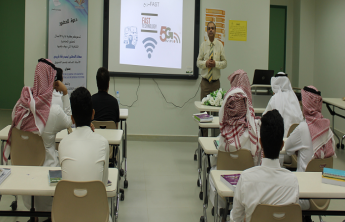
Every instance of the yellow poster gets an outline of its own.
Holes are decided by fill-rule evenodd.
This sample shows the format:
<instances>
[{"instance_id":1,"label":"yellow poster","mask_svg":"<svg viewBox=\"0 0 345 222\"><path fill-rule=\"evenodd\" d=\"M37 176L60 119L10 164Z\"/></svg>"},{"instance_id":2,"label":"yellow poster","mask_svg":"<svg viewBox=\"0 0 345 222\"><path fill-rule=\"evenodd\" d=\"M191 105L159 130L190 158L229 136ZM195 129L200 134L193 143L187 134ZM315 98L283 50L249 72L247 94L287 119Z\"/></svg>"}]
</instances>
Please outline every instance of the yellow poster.
<instances>
[{"instance_id":1,"label":"yellow poster","mask_svg":"<svg viewBox=\"0 0 345 222\"><path fill-rule=\"evenodd\" d=\"M247 41L247 21L229 20L229 40L232 41Z\"/></svg>"}]
</instances>

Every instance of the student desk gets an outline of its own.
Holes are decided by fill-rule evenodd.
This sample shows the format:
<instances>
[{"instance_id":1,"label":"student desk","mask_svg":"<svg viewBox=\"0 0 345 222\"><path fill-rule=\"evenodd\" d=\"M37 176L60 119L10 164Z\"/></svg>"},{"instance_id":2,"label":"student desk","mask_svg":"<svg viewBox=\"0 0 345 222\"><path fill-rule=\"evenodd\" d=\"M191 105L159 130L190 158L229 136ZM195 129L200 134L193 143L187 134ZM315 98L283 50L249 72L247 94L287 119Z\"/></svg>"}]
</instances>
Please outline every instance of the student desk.
<instances>
[{"instance_id":1,"label":"student desk","mask_svg":"<svg viewBox=\"0 0 345 222\"><path fill-rule=\"evenodd\" d=\"M1 148L0 152L1 150L0 159L1 157L0 164L1 166L3 163L3 159L2 157L4 149L4 145L8 138L8 133L10 129L11 125L9 125L7 126L0 131Z\"/></svg>"},{"instance_id":2,"label":"student desk","mask_svg":"<svg viewBox=\"0 0 345 222\"><path fill-rule=\"evenodd\" d=\"M61 170L61 167L53 167L31 166L21 166L1 165L0 168L11 168L11 173L0 186L0 193L3 195L18 195L41 196L54 196L56 186L50 186L48 180L48 174L49 170ZM115 199L118 195L118 188L117 184L119 179L118 169L113 168L109 168L109 180L112 181L112 186L106 186L107 196L111 198L111 215L114 222L118 216L118 201L115 201ZM23 211L0 211L0 216L32 217L51 217L51 212Z\"/></svg>"},{"instance_id":3,"label":"student desk","mask_svg":"<svg viewBox=\"0 0 345 222\"><path fill-rule=\"evenodd\" d=\"M121 143L122 138L123 140L123 130L102 129L101 129L95 129L95 133L97 133L101 135L106 139L107 139L109 144L118 147ZM1 146L1 164L3 164L2 162L2 158L4 147L5 140L6 142L8 138L8 133L10 129L11 125L8 125L0 131L0 140L2 141ZM56 136L55 142L60 143L60 142L64 137L68 135L67 129L60 131ZM114 156L114 151L113 154Z\"/></svg>"},{"instance_id":4,"label":"student desk","mask_svg":"<svg viewBox=\"0 0 345 222\"><path fill-rule=\"evenodd\" d=\"M199 196L200 200L204 200L203 207L204 212L204 216L206 216L206 210L208 206L208 192L207 194L208 189L207 189L209 181L209 175L211 167L212 167L210 161L210 156L218 153L218 149L215 147L214 140L219 140L219 137L199 137L198 140L199 143L204 152L204 162L203 162L201 170L203 174L202 181L202 188L199 194ZM281 149L280 154L284 155L286 154L285 147L285 145L282 150ZM288 139L287 138L283 138L284 142Z\"/></svg>"},{"instance_id":5,"label":"student desk","mask_svg":"<svg viewBox=\"0 0 345 222\"><path fill-rule=\"evenodd\" d=\"M345 187L321 183L321 172L293 172L296 176L298 180L299 186L299 199L345 199ZM224 212L228 212L229 208L229 203L233 201L234 192L230 189L222 182L220 180L220 175L227 174L235 174L243 172L241 171L231 171L213 170L210 174L214 182L216 188L215 205L214 209L218 209L218 196L225 197L226 201L226 208ZM302 212L303 215L336 215L338 216L345 215L345 210L339 211L329 211L331 210L323 211L311 211L307 210ZM217 218L218 210L215 210L214 222ZM204 217L204 221L208 221L206 217Z\"/></svg>"},{"instance_id":6,"label":"student desk","mask_svg":"<svg viewBox=\"0 0 345 222\"><path fill-rule=\"evenodd\" d=\"M124 130L124 139L122 147L123 148L122 157L121 168L120 172L120 176L124 176L124 188L126 188L128 187L127 174L127 121L126 121L128 117L128 109L120 109L120 114L121 130ZM123 167L123 162L125 163L124 169L123 171L122 165ZM124 121L124 125L123 123Z\"/></svg>"},{"instance_id":7,"label":"student desk","mask_svg":"<svg viewBox=\"0 0 345 222\"><path fill-rule=\"evenodd\" d=\"M336 133L335 134L334 127L334 117L335 115L340 117L344 119L345 119L345 116L344 116L340 114L335 112L335 107L336 107L342 110L345 110L345 101L344 101L340 98L323 98L323 103L325 103L328 110L332 116L332 124L333 132L336 137L338 140L337 148L339 148L341 144L341 148L344 149L343 138L340 142L340 139ZM332 110L331 108L330 106L332 106Z\"/></svg>"},{"instance_id":8,"label":"student desk","mask_svg":"<svg viewBox=\"0 0 345 222\"><path fill-rule=\"evenodd\" d=\"M197 110L200 112L204 111L214 113L218 113L221 107L211 106L201 105L201 101L195 101L194 104ZM258 114L262 114L265 110L265 108L254 108L255 113Z\"/></svg>"},{"instance_id":9,"label":"student desk","mask_svg":"<svg viewBox=\"0 0 345 222\"><path fill-rule=\"evenodd\" d=\"M257 94L257 90L263 91L267 91L267 94L269 94L269 90L271 89L271 85L267 85L253 84L255 85L251 85L251 90L253 91L254 89L255 95Z\"/></svg>"},{"instance_id":10,"label":"student desk","mask_svg":"<svg viewBox=\"0 0 345 222\"><path fill-rule=\"evenodd\" d=\"M199 138L202 137L203 137L202 130L205 129L219 129L219 117L213 117L213 122L203 123L198 122L199 130ZM198 147L196 151L196 153L198 153L199 158L197 158L198 162L198 174L197 185L201 187L201 192L202 190L202 182L201 177L202 159L202 150L199 143L198 142ZM195 153L194 160L196 160L196 155Z\"/></svg>"}]
</instances>

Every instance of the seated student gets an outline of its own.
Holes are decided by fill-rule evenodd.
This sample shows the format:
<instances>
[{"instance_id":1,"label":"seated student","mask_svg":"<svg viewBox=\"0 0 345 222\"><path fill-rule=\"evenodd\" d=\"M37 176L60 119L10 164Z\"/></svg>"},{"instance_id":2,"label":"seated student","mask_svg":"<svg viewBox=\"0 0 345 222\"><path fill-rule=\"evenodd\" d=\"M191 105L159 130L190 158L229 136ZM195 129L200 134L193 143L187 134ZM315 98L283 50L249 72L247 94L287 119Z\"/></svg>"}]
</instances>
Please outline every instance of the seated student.
<instances>
[{"instance_id":1,"label":"seated student","mask_svg":"<svg viewBox=\"0 0 345 222\"><path fill-rule=\"evenodd\" d=\"M238 70L231 74L228 78L231 84L231 87L224 97L224 101L219 112L220 126L219 150L225 152L234 152L240 149L246 149L252 152L254 160L254 164L257 165L260 159L260 149L258 141L258 126L255 119L255 114L252 105L252 98L248 76L243 70ZM214 205L215 188L212 179L210 179L210 202ZM215 156L211 158L212 170L216 168L217 161ZM218 207L225 207L225 202L221 199L219 199Z\"/></svg>"},{"instance_id":2,"label":"seated student","mask_svg":"<svg viewBox=\"0 0 345 222\"><path fill-rule=\"evenodd\" d=\"M92 100L93 108L95 111L95 116L94 120L101 121L114 121L116 124L116 128L118 128L118 122L120 121L120 117L119 106L117 99L112 96L108 93L109 87L109 83L110 79L108 69L102 67L98 69L96 79L97 81L98 93L92 95Z\"/></svg>"},{"instance_id":3,"label":"seated student","mask_svg":"<svg viewBox=\"0 0 345 222\"><path fill-rule=\"evenodd\" d=\"M232 152L242 149L246 149L251 151L253 156L255 165L259 164L260 154L260 149L258 141L258 125L255 119L255 115L252 103L252 99L250 83L246 72L242 70L237 70L228 77L231 87L224 97L224 101L219 112L220 126L220 132L219 151Z\"/></svg>"},{"instance_id":4,"label":"seated student","mask_svg":"<svg viewBox=\"0 0 345 222\"><path fill-rule=\"evenodd\" d=\"M71 95L72 118L73 124L75 124L77 128L62 140L59 147L59 156L62 172L62 178L66 180L79 181L84 181L99 180L103 182L105 186L107 186L108 176L109 146L108 141L102 136L93 132L91 125L91 120L93 119L95 112L92 108L92 104L91 95L87 89L83 87L76 88Z\"/></svg>"},{"instance_id":5,"label":"seated student","mask_svg":"<svg viewBox=\"0 0 345 222\"><path fill-rule=\"evenodd\" d=\"M335 144L332 132L330 128L330 121L321 115L322 105L322 101L321 92L317 90L314 86L303 87L302 93L303 114L305 118L291 134L285 144L285 149L288 156L286 156L284 161L288 163L291 162L291 155L295 154L298 150L297 161L297 172L305 172L308 163L313 159L321 159L335 156ZM301 200L300 203L302 210L310 209L309 200Z\"/></svg>"},{"instance_id":6,"label":"seated student","mask_svg":"<svg viewBox=\"0 0 345 222\"><path fill-rule=\"evenodd\" d=\"M290 81L285 73L279 72L276 76L271 78L271 85L272 89L275 94L271 98L263 114L271 110L275 109L279 111L282 116L284 120L284 138L287 136L289 129L292 124L298 124L303 121L303 117L302 113L298 99L291 86Z\"/></svg>"},{"instance_id":7,"label":"seated student","mask_svg":"<svg viewBox=\"0 0 345 222\"><path fill-rule=\"evenodd\" d=\"M62 109L63 107L62 98L62 94L58 91L55 89L54 88L52 100L52 104L54 104L59 105ZM57 74L56 74L58 81L59 79L62 83L63 81L63 70L60 68L56 68Z\"/></svg>"},{"instance_id":8,"label":"seated student","mask_svg":"<svg viewBox=\"0 0 345 222\"><path fill-rule=\"evenodd\" d=\"M260 138L259 140L264 154L261 166L253 167L242 172L236 188L233 201L233 209L231 210L230 219L231 222L242 222L246 217L246 222L251 222L251 217L257 205L261 204L278 205L287 205L299 202L299 189L297 177L292 172L280 167L279 160L279 154L284 145L283 139L284 131L284 126L283 119L277 110L273 110L267 112L261 119Z\"/></svg>"},{"instance_id":9,"label":"seated student","mask_svg":"<svg viewBox=\"0 0 345 222\"><path fill-rule=\"evenodd\" d=\"M46 152L45 159L43 166L56 167L60 166L58 158L58 154L55 148L55 137L58 132L71 126L72 122L70 117L71 113L69 97L68 98L67 89L63 83L59 81L54 81L57 73L55 65L51 63L51 60L40 59L36 67L34 79L34 83L32 88L26 86L22 89L21 96L13 109L12 116L12 125L9 132L7 144L5 148L3 158L5 163L10 154L11 138L12 127L15 127L21 130L36 133L42 137ZM35 197L35 207L37 211L51 211L52 199L51 197ZM54 89L63 93L62 100L62 107L52 103L53 91ZM31 208L31 196L23 196L25 206L29 209Z\"/></svg>"},{"instance_id":10,"label":"seated student","mask_svg":"<svg viewBox=\"0 0 345 222\"><path fill-rule=\"evenodd\" d=\"M75 89L71 95L72 118L73 124L76 124L76 129L62 140L59 147L59 156L62 173L62 179L74 181L89 181L98 180L103 182L105 186L107 186L108 178L109 152L109 142L102 136L93 132L93 130L91 122L94 116L95 112L92 108L91 94L85 87L80 87ZM109 221L112 221L110 215L109 216Z\"/></svg>"}]
</instances>

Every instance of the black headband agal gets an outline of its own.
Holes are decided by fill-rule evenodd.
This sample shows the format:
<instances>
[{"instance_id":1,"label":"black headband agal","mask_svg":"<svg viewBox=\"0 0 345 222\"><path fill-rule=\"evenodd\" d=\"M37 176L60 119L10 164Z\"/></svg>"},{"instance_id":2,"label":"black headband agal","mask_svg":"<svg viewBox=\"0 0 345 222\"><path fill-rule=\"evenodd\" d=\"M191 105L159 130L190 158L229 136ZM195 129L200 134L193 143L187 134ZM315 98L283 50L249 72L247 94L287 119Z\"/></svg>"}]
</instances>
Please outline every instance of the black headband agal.
<instances>
[{"instance_id":1,"label":"black headband agal","mask_svg":"<svg viewBox=\"0 0 345 222\"><path fill-rule=\"evenodd\" d=\"M310 88L306 86L302 89L305 91L307 91L317 95L321 96L321 92L320 91L316 91L315 89Z\"/></svg>"},{"instance_id":2,"label":"black headband agal","mask_svg":"<svg viewBox=\"0 0 345 222\"><path fill-rule=\"evenodd\" d=\"M43 58L42 58L38 60L38 62L42 62L47 64L53 68L54 70L58 70L57 69L55 66L55 65Z\"/></svg>"},{"instance_id":3,"label":"black headband agal","mask_svg":"<svg viewBox=\"0 0 345 222\"><path fill-rule=\"evenodd\" d=\"M288 77L288 74L276 74L275 77Z\"/></svg>"}]
</instances>

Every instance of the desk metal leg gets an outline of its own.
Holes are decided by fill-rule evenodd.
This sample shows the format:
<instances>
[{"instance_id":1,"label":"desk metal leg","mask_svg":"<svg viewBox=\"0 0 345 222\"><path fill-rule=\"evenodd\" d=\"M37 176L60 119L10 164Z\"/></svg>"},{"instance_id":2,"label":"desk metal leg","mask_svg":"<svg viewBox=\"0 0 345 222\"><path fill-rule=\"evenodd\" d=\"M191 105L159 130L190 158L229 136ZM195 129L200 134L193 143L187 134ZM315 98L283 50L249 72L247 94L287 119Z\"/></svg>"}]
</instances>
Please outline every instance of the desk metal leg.
<instances>
[{"instance_id":1,"label":"desk metal leg","mask_svg":"<svg viewBox=\"0 0 345 222\"><path fill-rule=\"evenodd\" d=\"M123 176L124 176L124 188L128 188L127 173L127 124L125 121L124 125L125 127L123 141L123 155L121 165L120 175ZM122 165L123 167L123 162L125 163L124 169L123 171ZM123 129L122 126L122 120L121 123L121 129Z\"/></svg>"},{"instance_id":2,"label":"desk metal leg","mask_svg":"<svg viewBox=\"0 0 345 222\"><path fill-rule=\"evenodd\" d=\"M338 144L336 145L338 149L340 146L340 138L338 136L335 132L334 116L335 111L334 110L335 110L335 106L333 106L333 110L332 120L332 124L333 132L336 137L338 140Z\"/></svg>"},{"instance_id":3,"label":"desk metal leg","mask_svg":"<svg viewBox=\"0 0 345 222\"><path fill-rule=\"evenodd\" d=\"M34 201L34 196L31 196L31 207L30 212L35 212ZM34 222L35 221L35 217L30 217L30 222Z\"/></svg>"},{"instance_id":4,"label":"desk metal leg","mask_svg":"<svg viewBox=\"0 0 345 222\"><path fill-rule=\"evenodd\" d=\"M1 153L0 158L1 156L0 164L3 165L3 158L4 146L5 140L2 140L1 143Z\"/></svg>"},{"instance_id":5,"label":"desk metal leg","mask_svg":"<svg viewBox=\"0 0 345 222\"><path fill-rule=\"evenodd\" d=\"M199 151L198 166L198 183L200 186L201 190L200 194L201 192L201 196L199 193L199 197L202 201L202 188L203 186L201 178L202 168L202 164L203 150L200 146L200 143L199 145L199 149L198 147Z\"/></svg>"},{"instance_id":6,"label":"desk metal leg","mask_svg":"<svg viewBox=\"0 0 345 222\"><path fill-rule=\"evenodd\" d=\"M199 143L198 141L198 146L195 152L195 156L194 159L197 160L195 159L196 155L198 155L198 159L197 157L198 163L198 167L197 169L198 173L197 186L200 187L201 185L199 178L200 178L201 159L200 150L201 148ZM202 135L202 130L200 127L199 130L198 137L201 137Z\"/></svg>"},{"instance_id":7,"label":"desk metal leg","mask_svg":"<svg viewBox=\"0 0 345 222\"><path fill-rule=\"evenodd\" d=\"M208 205L208 190L209 176L209 172L207 167L209 160L209 155L207 154L204 155L203 170L203 196L204 200L203 207L203 216L201 216L200 221L203 222L207 222L207 212L206 212ZM202 191L201 194L202 196Z\"/></svg>"},{"instance_id":8,"label":"desk metal leg","mask_svg":"<svg viewBox=\"0 0 345 222\"><path fill-rule=\"evenodd\" d=\"M222 218L225 222L226 220L229 209L230 205L230 200L227 196L225 199L226 199L226 206L222 216Z\"/></svg>"},{"instance_id":9,"label":"desk metal leg","mask_svg":"<svg viewBox=\"0 0 345 222\"><path fill-rule=\"evenodd\" d=\"M217 222L218 220L218 194L217 189L215 189L215 193L214 204L214 222Z\"/></svg>"}]
</instances>

